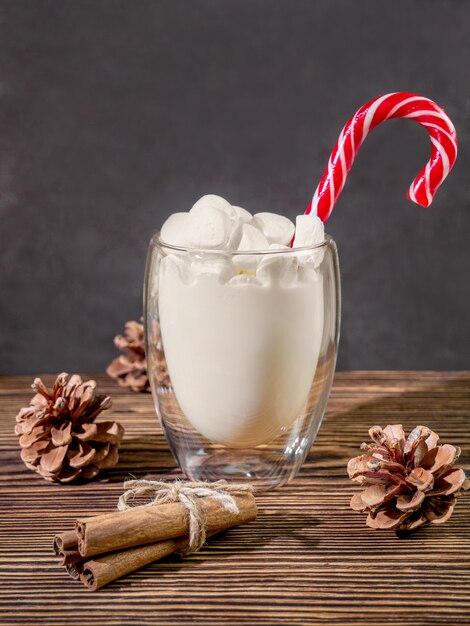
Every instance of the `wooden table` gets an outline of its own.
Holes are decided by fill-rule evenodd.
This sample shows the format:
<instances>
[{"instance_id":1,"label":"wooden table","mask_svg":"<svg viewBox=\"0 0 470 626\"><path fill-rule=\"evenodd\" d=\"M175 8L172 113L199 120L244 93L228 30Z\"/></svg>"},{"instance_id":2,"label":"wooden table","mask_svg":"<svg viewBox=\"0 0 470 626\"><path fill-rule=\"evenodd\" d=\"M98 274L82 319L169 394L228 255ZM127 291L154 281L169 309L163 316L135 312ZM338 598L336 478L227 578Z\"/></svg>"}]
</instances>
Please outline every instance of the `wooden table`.
<instances>
[{"instance_id":1,"label":"wooden table","mask_svg":"<svg viewBox=\"0 0 470 626\"><path fill-rule=\"evenodd\" d=\"M470 372L448 373L396 372L337 373L328 411L314 447L295 482L284 488L258 497L261 512L255 523L228 531L198 553L182 561L172 557L137 572L94 594L66 576L52 555L51 540L54 533L69 528L73 519L114 509L125 477L150 473L171 479L179 475L157 423L150 395L127 393L103 376L97 376L100 388L114 397L113 415L127 428L119 466L106 477L85 486L51 485L22 465L13 431L16 411L29 401L31 377L7 377L0 379L0 417L2 462L0 511L1 623L93 625L134 623L139 624L330 624L397 625L470 624L470 496L466 493L446 526L425 528L403 540L391 532L368 531L363 516L349 509L349 500L355 488L347 479L345 467L348 459L356 454L371 425L403 422L407 431L416 424L426 424L439 433L443 441L462 446L461 466L470 469Z\"/></svg>"}]
</instances>

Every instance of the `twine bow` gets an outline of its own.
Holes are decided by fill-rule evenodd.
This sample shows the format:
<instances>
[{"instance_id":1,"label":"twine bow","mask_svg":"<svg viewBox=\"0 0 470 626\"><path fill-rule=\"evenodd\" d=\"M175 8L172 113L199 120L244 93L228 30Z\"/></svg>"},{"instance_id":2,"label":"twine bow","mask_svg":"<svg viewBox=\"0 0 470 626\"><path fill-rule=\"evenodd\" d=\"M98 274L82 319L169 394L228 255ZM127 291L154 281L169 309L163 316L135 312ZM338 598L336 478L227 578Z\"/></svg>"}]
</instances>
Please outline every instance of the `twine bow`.
<instances>
[{"instance_id":1,"label":"twine bow","mask_svg":"<svg viewBox=\"0 0 470 626\"><path fill-rule=\"evenodd\" d=\"M147 506L179 502L184 505L189 515L189 544L184 554L195 552L203 546L206 540L206 525L200 501L201 498L209 497L219 502L222 507L233 514L237 514L239 510L235 500L231 494L238 492L253 492L253 486L248 484L231 484L222 479L216 482L184 481L177 481L169 483L163 481L145 480L131 480L123 482L125 491L120 497L117 508L121 511L138 506ZM135 505L128 503L141 496L149 494L153 496L152 500L143 505Z\"/></svg>"}]
</instances>

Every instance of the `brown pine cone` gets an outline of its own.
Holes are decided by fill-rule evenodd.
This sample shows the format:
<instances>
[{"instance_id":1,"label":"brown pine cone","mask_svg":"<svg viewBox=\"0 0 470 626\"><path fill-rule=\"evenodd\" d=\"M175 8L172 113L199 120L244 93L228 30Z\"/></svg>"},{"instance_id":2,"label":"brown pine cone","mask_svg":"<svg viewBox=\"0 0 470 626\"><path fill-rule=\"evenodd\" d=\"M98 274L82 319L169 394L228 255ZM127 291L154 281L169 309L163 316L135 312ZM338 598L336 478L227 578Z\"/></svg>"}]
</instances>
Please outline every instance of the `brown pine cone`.
<instances>
[{"instance_id":1,"label":"brown pine cone","mask_svg":"<svg viewBox=\"0 0 470 626\"><path fill-rule=\"evenodd\" d=\"M150 391L149 379L147 373L147 364L145 355L144 334L144 325L136 321L128 321L125 325L124 334L115 336L114 345L124 353L112 361L106 371L109 376L117 381L120 386L129 388L133 391L142 391L146 392Z\"/></svg>"},{"instance_id":2,"label":"brown pine cone","mask_svg":"<svg viewBox=\"0 0 470 626\"><path fill-rule=\"evenodd\" d=\"M363 492L355 494L351 500L351 506L354 510L368 513L366 524L374 529L411 530L428 523L441 524L449 519L454 509L457 499L470 485L463 469L453 466L460 454L460 449L448 444L437 445L438 435L425 426L417 426L406 439L402 425L388 425L383 429L379 426L375 426L368 431L373 443L363 443L361 447L366 453L350 460L348 464L348 474L352 480L368 486Z\"/></svg>"},{"instance_id":3,"label":"brown pine cone","mask_svg":"<svg viewBox=\"0 0 470 626\"><path fill-rule=\"evenodd\" d=\"M39 377L34 380L32 387L36 394L32 399L29 406L21 409L16 418L15 432L18 436L21 449L21 458L27 467L39 473L45 480L66 483L79 478L90 479L97 475L100 470L114 466L118 460L118 448L124 433L123 427L117 422L112 421L94 422L99 413L112 405L110 397L95 393L96 384L94 380L83 382L80 376L62 373L57 378L50 393Z\"/></svg>"},{"instance_id":4,"label":"brown pine cone","mask_svg":"<svg viewBox=\"0 0 470 626\"><path fill-rule=\"evenodd\" d=\"M153 326L151 334L152 340L149 347L150 355L150 362L152 363L151 374L156 385L160 388L164 388L169 389L171 386L167 364L163 348L159 321L152 321Z\"/></svg>"}]
</instances>

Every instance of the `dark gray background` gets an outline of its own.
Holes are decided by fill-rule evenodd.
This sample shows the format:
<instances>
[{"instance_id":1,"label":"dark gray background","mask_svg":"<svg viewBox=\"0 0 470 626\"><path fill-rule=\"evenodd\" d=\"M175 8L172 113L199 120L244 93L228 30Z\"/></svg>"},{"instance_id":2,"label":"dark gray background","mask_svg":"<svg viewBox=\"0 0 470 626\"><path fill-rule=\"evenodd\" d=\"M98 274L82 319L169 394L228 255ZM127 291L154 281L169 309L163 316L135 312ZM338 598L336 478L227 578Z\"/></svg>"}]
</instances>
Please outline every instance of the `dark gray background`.
<instances>
[{"instance_id":1,"label":"dark gray background","mask_svg":"<svg viewBox=\"0 0 470 626\"><path fill-rule=\"evenodd\" d=\"M469 367L470 255L469 251L470 3L462 0L275 0L23 1L0 2L0 180L1 254L0 369L2 373L29 373L103 369L116 352L111 341L126 321L141 315L141 288L148 239L171 212L187 210L200 195L216 192L253 211L268 210L295 216L308 202L343 123L366 100L389 91L410 90L437 100L454 120L461 141L458 164L427 211L406 200L407 187L428 156L429 144L425 131L412 122L396 121L381 126L368 138L326 229L338 242L342 270L343 310L339 368L454 369Z\"/></svg>"}]
</instances>

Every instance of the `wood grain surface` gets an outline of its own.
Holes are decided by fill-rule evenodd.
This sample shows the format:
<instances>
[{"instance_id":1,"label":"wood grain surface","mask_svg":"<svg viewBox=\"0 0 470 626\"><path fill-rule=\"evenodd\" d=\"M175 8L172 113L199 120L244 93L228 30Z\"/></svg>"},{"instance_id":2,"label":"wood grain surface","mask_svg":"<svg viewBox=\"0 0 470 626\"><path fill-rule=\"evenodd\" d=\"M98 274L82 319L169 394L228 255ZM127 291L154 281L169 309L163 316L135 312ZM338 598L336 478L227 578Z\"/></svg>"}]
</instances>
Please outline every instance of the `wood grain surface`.
<instances>
[{"instance_id":1,"label":"wood grain surface","mask_svg":"<svg viewBox=\"0 0 470 626\"><path fill-rule=\"evenodd\" d=\"M256 496L261 510L256 522L229 531L211 540L207 547L183 561L173 556L130 575L94 594L66 576L52 555L52 536L71 527L72 519L114 510L125 477L152 474L169 480L180 476L157 423L150 395L127 393L103 376L98 376L99 388L113 396L114 405L107 415L122 422L126 431L119 465L105 477L86 485L52 485L25 468L19 457L17 439L13 432L16 412L30 400L30 377L5 377L0 379L1 512L0 531L0 621L4 624L233 624L338 624L397 625L470 624L470 498L467 493L458 504L451 520L442 527L428 527L400 540L394 533L367 530L364 517L348 508L355 486L346 479L347 459L357 454L371 424L403 423L406 429L424 423L440 434L442 441L462 446L461 466L470 469L470 372L442 373L424 372L357 372L337 374L327 413L316 442L298 477L288 487Z\"/></svg>"}]
</instances>

